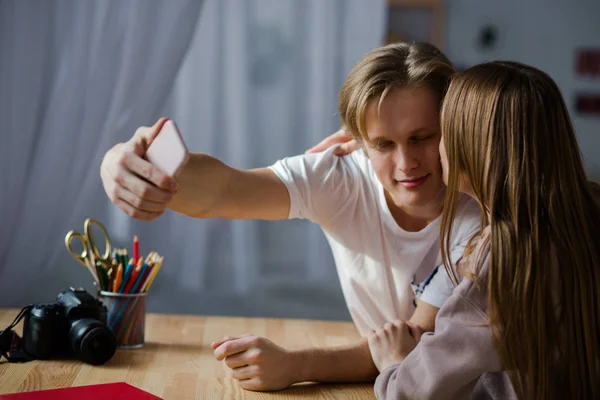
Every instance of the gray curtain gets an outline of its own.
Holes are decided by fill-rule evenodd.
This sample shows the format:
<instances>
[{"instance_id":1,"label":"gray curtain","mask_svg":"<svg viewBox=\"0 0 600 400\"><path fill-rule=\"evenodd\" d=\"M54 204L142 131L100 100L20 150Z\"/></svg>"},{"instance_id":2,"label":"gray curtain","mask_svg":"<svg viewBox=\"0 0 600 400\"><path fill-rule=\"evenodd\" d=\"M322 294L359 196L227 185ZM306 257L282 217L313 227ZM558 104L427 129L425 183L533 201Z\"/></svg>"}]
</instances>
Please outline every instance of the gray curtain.
<instances>
[{"instance_id":1,"label":"gray curtain","mask_svg":"<svg viewBox=\"0 0 600 400\"><path fill-rule=\"evenodd\" d=\"M0 119L2 128L0 150L0 306L21 306L25 303L52 300L59 291L71 285L90 288L90 274L69 256L64 247L64 236L71 229L82 230L84 218L93 217L105 222L107 215L106 198L99 177L101 157L109 147L127 138L141 122L159 117L195 31L202 2L197 0L167 2L156 0L68 1L4 1L0 2Z\"/></svg>"},{"instance_id":2,"label":"gray curtain","mask_svg":"<svg viewBox=\"0 0 600 400\"><path fill-rule=\"evenodd\" d=\"M27 103L40 102L39 118L72 119L90 121L73 129L70 124L49 127L56 150L51 153L26 151L12 157L35 164L29 185L40 206L30 206L35 198L28 194L3 206L3 219L25 198L24 213L14 216L9 225L23 231L15 238L13 229L6 229L6 236L12 238L3 259L1 305L17 305L43 298L50 299L66 285L92 287L86 270L69 257L62 242L68 229L82 229L85 217L96 217L105 223L115 246L131 248L132 236L139 235L142 255L156 249L166 259L148 297L149 311L213 314L346 319L348 315L328 246L319 227L305 221L264 222L260 221L195 220L169 211L152 223L134 221L111 204L102 192L99 176L100 157L110 146L131 136L138 125L151 125L161 114L175 119L190 150L209 153L238 168L250 168L270 165L280 158L301 153L338 128L337 94L345 76L364 53L380 44L384 35L385 1L376 0L206 0L199 14L199 2L158 2L152 7L146 2L85 2L79 7L90 10L91 20L69 19L73 35L105 36L108 43L103 51L88 41L79 55L63 54L55 60L71 70L67 75L79 76L81 59L98 59L105 63L90 80L90 72L73 84L73 105L49 112L50 100L32 93ZM47 128L34 123L30 129L33 142L43 138ZM58 17L66 12L64 3L50 2L49 10ZM52 86L56 75L38 78ZM30 244L37 254L15 249ZM19 281L18 288L4 281L4 277ZM139 38L129 31L137 24ZM41 225L37 213L48 219ZM46 161L33 161L43 153ZM47 202L43 191L52 192ZM57 98L56 103L65 104L65 98Z\"/></svg>"}]
</instances>

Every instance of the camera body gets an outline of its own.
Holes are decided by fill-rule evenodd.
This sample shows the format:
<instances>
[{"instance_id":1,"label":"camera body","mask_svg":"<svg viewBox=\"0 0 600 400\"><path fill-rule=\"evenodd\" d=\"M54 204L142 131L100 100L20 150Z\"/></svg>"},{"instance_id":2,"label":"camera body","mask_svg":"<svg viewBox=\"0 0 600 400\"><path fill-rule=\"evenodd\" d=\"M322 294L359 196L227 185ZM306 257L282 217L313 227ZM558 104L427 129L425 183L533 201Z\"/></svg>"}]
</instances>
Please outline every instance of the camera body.
<instances>
[{"instance_id":1,"label":"camera body","mask_svg":"<svg viewBox=\"0 0 600 400\"><path fill-rule=\"evenodd\" d=\"M103 304L81 288L77 289L71 288L58 294L56 303L35 304L25 316L23 328L23 350L32 357L39 359L65 358L74 356L89 364L96 365L103 364L112 358L116 350L116 340L114 335L107 325L107 309Z\"/></svg>"}]
</instances>

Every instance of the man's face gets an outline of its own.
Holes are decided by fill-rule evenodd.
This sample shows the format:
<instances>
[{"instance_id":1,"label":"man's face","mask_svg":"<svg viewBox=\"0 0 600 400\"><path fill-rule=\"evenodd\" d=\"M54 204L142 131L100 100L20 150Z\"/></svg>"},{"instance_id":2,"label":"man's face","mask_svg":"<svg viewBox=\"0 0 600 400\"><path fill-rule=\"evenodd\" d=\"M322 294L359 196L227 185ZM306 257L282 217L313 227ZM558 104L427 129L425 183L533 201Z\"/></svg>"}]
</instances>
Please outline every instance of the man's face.
<instances>
[{"instance_id":1,"label":"man's face","mask_svg":"<svg viewBox=\"0 0 600 400\"><path fill-rule=\"evenodd\" d=\"M374 99L368 104L366 112L366 128L369 140L364 142L364 147L378 177L392 202L401 209L418 208L440 208L444 187L439 149L440 136L439 115L440 96L428 88L400 88L388 93L378 112L378 99Z\"/></svg>"}]
</instances>

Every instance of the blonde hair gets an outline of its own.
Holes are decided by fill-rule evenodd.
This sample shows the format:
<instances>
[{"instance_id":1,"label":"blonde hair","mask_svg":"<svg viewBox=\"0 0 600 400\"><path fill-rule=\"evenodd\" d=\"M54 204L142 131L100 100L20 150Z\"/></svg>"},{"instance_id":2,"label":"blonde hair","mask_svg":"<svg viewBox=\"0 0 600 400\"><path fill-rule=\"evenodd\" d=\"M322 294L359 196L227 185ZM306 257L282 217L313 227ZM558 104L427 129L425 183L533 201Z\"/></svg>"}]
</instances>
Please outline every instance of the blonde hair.
<instances>
[{"instance_id":1,"label":"blonde hair","mask_svg":"<svg viewBox=\"0 0 600 400\"><path fill-rule=\"evenodd\" d=\"M339 93L339 112L343 127L351 132L358 139L367 139L365 116L367 106L371 100L378 99L380 106L388 93L393 89L407 87L426 87L431 89L440 96L440 105L446 92L450 79L455 72L453 65L441 51L431 44L423 43L405 43L401 42L387 45L375 49L366 54L356 65L348 75Z\"/></svg>"},{"instance_id":2,"label":"blonde hair","mask_svg":"<svg viewBox=\"0 0 600 400\"><path fill-rule=\"evenodd\" d=\"M520 398L535 399L600 399L600 234L600 209L594 197L597 187L588 182L574 131L563 99L557 86L548 75L532 67L510 62L494 62L473 67L455 77L450 85L441 113L442 136L448 157L448 185L442 218L441 237L442 255L448 273L454 275L449 259L450 235L456 211L460 179L468 181L482 208L482 226L491 225L490 251L491 261L488 276L489 321L500 358Z\"/></svg>"}]
</instances>

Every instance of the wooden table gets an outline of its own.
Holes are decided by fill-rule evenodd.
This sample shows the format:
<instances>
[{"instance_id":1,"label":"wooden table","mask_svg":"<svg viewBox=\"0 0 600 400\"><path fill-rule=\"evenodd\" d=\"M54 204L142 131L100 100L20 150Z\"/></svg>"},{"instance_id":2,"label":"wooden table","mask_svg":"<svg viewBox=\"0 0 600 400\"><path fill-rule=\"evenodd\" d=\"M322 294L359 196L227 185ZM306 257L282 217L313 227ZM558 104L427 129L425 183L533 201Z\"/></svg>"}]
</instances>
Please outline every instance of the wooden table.
<instances>
[{"instance_id":1,"label":"wooden table","mask_svg":"<svg viewBox=\"0 0 600 400\"><path fill-rule=\"evenodd\" d=\"M277 399L281 398L354 399L374 399L373 386L369 384L300 384L279 392L253 392L242 390L229 374L229 370L223 363L215 360L210 343L227 335L250 333L266 337L285 347L293 347L339 345L351 343L359 338L353 323L284 319L210 317L198 316L149 314L146 320L146 343L143 348L134 350L119 350L109 362L102 366L91 366L75 360L64 361L36 361L20 364L9 364L3 358L0 364L0 394L123 381L165 399ZM15 309L0 309L0 330L9 325L19 312ZM21 324L15 329L21 335Z\"/></svg>"}]
</instances>

